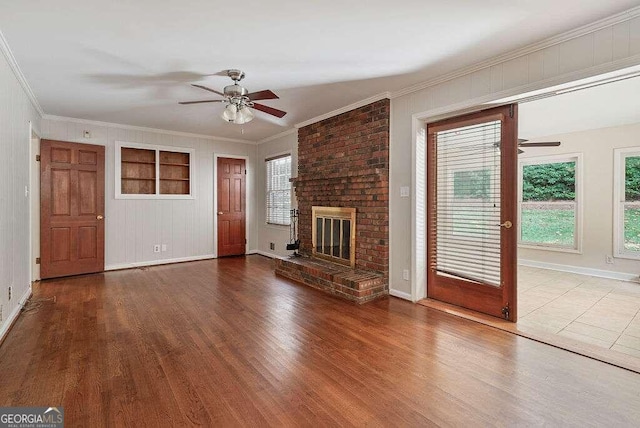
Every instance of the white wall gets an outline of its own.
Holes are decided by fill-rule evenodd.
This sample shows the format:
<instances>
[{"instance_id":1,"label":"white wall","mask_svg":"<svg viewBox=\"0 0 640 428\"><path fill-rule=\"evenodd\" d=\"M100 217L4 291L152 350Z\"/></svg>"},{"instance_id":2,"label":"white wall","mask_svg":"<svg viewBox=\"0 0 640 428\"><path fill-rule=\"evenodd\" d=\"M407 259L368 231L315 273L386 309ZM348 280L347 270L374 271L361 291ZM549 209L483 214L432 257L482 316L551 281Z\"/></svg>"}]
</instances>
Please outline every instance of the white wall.
<instances>
[{"instance_id":1,"label":"white wall","mask_svg":"<svg viewBox=\"0 0 640 428\"><path fill-rule=\"evenodd\" d=\"M13 71L5 55L0 54L0 151L1 155L0 176L0 305L2 313L0 321L0 339L4 335L11 322L19 312L20 306L29 295L31 283L29 275L30 266L29 243L29 198L25 194L25 188L29 188L29 149L31 136L29 122L33 125L35 133L39 133L40 117ZM12 286L12 299L8 299L8 286Z\"/></svg>"},{"instance_id":2,"label":"white wall","mask_svg":"<svg viewBox=\"0 0 640 428\"><path fill-rule=\"evenodd\" d=\"M528 149L519 158L524 159L534 159L539 156L557 155L575 153L583 153L583 250L582 254L523 248L519 249L519 259L537 262L556 264L639 275L640 271L640 261L620 258L616 258L613 265L605 263L605 256L613 254L613 198L614 180L613 173L615 148L640 147L640 124L629 125L541 137L537 140L561 141L561 147Z\"/></svg>"},{"instance_id":3,"label":"white wall","mask_svg":"<svg viewBox=\"0 0 640 428\"><path fill-rule=\"evenodd\" d=\"M420 138L426 122L457 112L474 109L486 102L583 78L622 68L640 64L640 13L636 11L620 15L537 44L451 75L393 95L392 102L390 156L390 293L416 300L424 297L426 291L424 242L423 205L416 197L424 193L424 173L417 168L423 161L420 157L422 150ZM412 198L400 198L400 186L411 186ZM402 276L403 269L411 270L411 281L403 281Z\"/></svg>"},{"instance_id":4,"label":"white wall","mask_svg":"<svg viewBox=\"0 0 640 428\"><path fill-rule=\"evenodd\" d=\"M289 256L293 251L286 251L286 245L290 239L290 230L288 226L267 225L266 220L266 174L265 159L274 156L286 153L291 153L292 157L292 178L297 176L298 157L297 155L298 147L297 130L258 145L257 149L256 164L256 222L258 226L258 240L257 249L261 254L273 256ZM296 207L295 194L292 188L292 207ZM270 250L269 245L272 241L275 245L275 250Z\"/></svg>"},{"instance_id":5,"label":"white wall","mask_svg":"<svg viewBox=\"0 0 640 428\"><path fill-rule=\"evenodd\" d=\"M213 198L214 180L213 171L214 155L234 155L247 156L247 251L254 249L257 243L254 204L255 145L221 141L158 131L138 130L130 127L114 125L99 125L77 121L56 120L45 118L42 122L41 138L100 145L106 146L105 190L105 266L106 270L170 261L213 257L217 251L214 245L214 202ZM115 199L114 163L115 159L115 141L195 148L195 200L147 200ZM167 252L153 253L154 244L167 244ZM91 139L84 138L84 130L91 131Z\"/></svg>"}]
</instances>

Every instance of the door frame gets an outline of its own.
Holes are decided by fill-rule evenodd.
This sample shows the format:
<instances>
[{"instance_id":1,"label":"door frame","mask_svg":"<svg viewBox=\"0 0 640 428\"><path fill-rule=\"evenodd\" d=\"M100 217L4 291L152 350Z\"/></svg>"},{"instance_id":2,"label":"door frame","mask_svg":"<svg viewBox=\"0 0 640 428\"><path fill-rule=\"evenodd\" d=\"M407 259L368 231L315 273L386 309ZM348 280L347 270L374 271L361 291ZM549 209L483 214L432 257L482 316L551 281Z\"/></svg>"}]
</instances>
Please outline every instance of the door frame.
<instances>
[{"instance_id":1,"label":"door frame","mask_svg":"<svg viewBox=\"0 0 640 428\"><path fill-rule=\"evenodd\" d=\"M40 142L41 138L31 122L29 122L29 182L28 186L29 192L29 272L30 284L40 280L40 276L39 267L36 263L35 258L36 249L39 258L40 254L40 163L36 159L36 155L40 155ZM34 210L34 203L38 207ZM38 192L33 192L36 187Z\"/></svg>"},{"instance_id":2,"label":"door frame","mask_svg":"<svg viewBox=\"0 0 640 428\"><path fill-rule=\"evenodd\" d=\"M251 218L249 214L252 208L251 199L248 195L253 191L253 184L249 181L250 172L249 163L250 157L245 155L228 154L220 153L214 153L213 166L213 209L212 213L213 219L213 252L214 258L218 258L218 221L216 213L218 212L218 199L217 184L218 172L217 168L218 158L243 159L245 162L246 175L245 200L245 235L248 243L245 246L245 255L251 254L247 249L250 245L250 223L249 219Z\"/></svg>"},{"instance_id":3,"label":"door frame","mask_svg":"<svg viewBox=\"0 0 640 428\"><path fill-rule=\"evenodd\" d=\"M517 206L518 184L513 182L517 178L518 161L517 157L518 107L517 102L496 107L489 107L480 111L457 116L427 125L427 166L438 159L437 132L459 129L466 126L484 124L495 121L499 121L501 130L500 143L510 142L514 144L500 144L500 166L498 172L500 179L500 212L498 222L511 221L516 226L511 230L510 226L503 228L501 224L495 223L500 237L500 284L491 285L482 280L467 280L464 276L454 277L438 276L433 266L427 272L427 278L434 282L432 293L427 293L427 297L497 317L503 317L515 323L517 317L517 232L519 225L517 214ZM439 220L429 217L438 212L439 208L437 197L439 191L432 188L439 179L437 169L426 172L427 193L427 231L432 230ZM438 246L432 239L432 232L427 232L427 257L431 257ZM436 231L435 242L440 239ZM426 261L428 270L431 262Z\"/></svg>"}]
</instances>

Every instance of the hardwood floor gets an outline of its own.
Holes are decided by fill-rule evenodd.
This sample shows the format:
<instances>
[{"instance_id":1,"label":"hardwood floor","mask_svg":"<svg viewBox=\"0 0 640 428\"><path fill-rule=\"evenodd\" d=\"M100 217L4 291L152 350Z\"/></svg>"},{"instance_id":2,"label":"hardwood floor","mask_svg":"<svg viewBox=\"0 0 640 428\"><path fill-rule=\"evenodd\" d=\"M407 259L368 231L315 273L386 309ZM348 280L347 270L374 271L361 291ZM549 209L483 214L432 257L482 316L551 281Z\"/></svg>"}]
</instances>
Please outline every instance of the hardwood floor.
<instances>
[{"instance_id":1,"label":"hardwood floor","mask_svg":"<svg viewBox=\"0 0 640 428\"><path fill-rule=\"evenodd\" d=\"M0 406L64 406L67 426L278 425L454 425L473 426L511 425L640 426L640 375L435 310L390 297L359 307L273 275L272 261L258 255L98 274L44 282L35 288L33 299L0 348Z\"/></svg>"}]
</instances>

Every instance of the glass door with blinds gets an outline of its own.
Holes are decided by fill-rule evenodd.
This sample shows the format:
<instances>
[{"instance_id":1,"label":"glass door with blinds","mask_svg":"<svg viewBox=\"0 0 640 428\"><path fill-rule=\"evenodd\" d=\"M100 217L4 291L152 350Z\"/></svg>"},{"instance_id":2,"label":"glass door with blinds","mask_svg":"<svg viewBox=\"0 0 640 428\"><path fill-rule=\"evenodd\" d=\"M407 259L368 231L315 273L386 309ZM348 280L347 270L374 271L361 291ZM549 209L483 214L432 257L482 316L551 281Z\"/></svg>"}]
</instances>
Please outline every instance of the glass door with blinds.
<instances>
[{"instance_id":1,"label":"glass door with blinds","mask_svg":"<svg viewBox=\"0 0 640 428\"><path fill-rule=\"evenodd\" d=\"M446 120L428 125L427 174L428 195L427 296L431 298L510 320L516 321L516 267L517 171L517 105L510 105Z\"/></svg>"}]
</instances>

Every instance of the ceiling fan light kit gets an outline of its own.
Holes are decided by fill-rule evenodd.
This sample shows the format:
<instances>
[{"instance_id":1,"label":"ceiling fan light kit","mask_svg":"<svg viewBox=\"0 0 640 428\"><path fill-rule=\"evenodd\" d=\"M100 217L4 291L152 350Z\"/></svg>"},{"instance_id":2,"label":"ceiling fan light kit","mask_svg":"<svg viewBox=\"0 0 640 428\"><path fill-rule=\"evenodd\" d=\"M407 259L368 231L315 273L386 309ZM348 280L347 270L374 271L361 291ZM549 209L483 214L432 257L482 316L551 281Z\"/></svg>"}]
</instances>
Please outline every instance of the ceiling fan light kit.
<instances>
[{"instance_id":1,"label":"ceiling fan light kit","mask_svg":"<svg viewBox=\"0 0 640 428\"><path fill-rule=\"evenodd\" d=\"M192 84L192 86L215 93L224 97L222 100L208 100L181 102L178 104L194 104L214 102L221 102L226 103L225 108L220 117L227 122L241 125L250 122L255 117L251 107L268 114L281 118L286 114L286 112L264 105L253 102L257 100L276 99L280 98L276 94L269 90L265 90L252 93L249 93L247 89L238 84L245 77L245 73L240 70L235 69L227 70L227 75L235 82L231 85L225 86L222 92L200 85Z\"/></svg>"},{"instance_id":2,"label":"ceiling fan light kit","mask_svg":"<svg viewBox=\"0 0 640 428\"><path fill-rule=\"evenodd\" d=\"M254 114L248 106L243 106L239 108L236 104L229 104L224 110L221 116L225 121L237 124L244 124L249 122L254 119Z\"/></svg>"}]
</instances>

